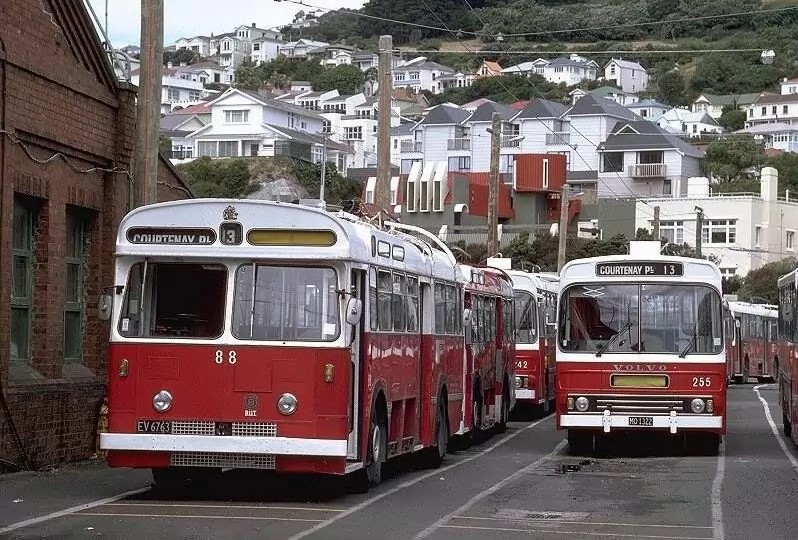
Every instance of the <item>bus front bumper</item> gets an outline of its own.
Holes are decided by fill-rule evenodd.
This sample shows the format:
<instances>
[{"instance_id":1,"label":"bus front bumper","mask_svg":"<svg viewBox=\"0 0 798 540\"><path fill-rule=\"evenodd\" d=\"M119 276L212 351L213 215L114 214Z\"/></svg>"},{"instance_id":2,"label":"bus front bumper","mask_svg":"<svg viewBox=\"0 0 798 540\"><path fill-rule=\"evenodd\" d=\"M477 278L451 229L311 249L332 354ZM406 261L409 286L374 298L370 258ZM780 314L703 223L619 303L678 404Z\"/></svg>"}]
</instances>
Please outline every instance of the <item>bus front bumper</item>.
<instances>
[{"instance_id":1,"label":"bus front bumper","mask_svg":"<svg viewBox=\"0 0 798 540\"><path fill-rule=\"evenodd\" d=\"M100 437L100 446L102 450L123 451L184 452L232 453L241 454L261 454L337 457L347 457L347 440L276 437L205 436L201 435L170 435L103 433Z\"/></svg>"},{"instance_id":2,"label":"bus front bumper","mask_svg":"<svg viewBox=\"0 0 798 540\"><path fill-rule=\"evenodd\" d=\"M559 425L563 428L601 428L606 434L613 429L667 429L674 434L680 429L702 429L719 430L723 428L723 417L708 415L679 415L673 412L669 415L654 416L619 414L610 414L608 410L602 414L572 413L562 414L559 419ZM651 418L651 424L641 424L639 420L632 420L631 419Z\"/></svg>"}]
</instances>

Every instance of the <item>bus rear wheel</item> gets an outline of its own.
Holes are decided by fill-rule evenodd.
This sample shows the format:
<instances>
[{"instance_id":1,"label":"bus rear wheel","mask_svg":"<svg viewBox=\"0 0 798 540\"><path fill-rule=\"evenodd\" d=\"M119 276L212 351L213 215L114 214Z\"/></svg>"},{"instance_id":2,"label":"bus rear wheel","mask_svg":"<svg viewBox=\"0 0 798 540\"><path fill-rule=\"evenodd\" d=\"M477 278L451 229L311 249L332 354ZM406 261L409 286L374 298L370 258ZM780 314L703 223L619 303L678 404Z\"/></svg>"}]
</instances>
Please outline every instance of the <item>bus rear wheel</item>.
<instances>
[{"instance_id":1,"label":"bus rear wheel","mask_svg":"<svg viewBox=\"0 0 798 540\"><path fill-rule=\"evenodd\" d=\"M567 436L571 455L586 455L592 453L594 448L594 434L590 431L570 429L569 428Z\"/></svg>"},{"instance_id":2,"label":"bus rear wheel","mask_svg":"<svg viewBox=\"0 0 798 540\"><path fill-rule=\"evenodd\" d=\"M787 438L791 438L792 434L792 428L791 423L789 419L786 414L783 413L783 430L784 434Z\"/></svg>"},{"instance_id":3,"label":"bus rear wheel","mask_svg":"<svg viewBox=\"0 0 798 540\"><path fill-rule=\"evenodd\" d=\"M510 406L509 387L507 382L505 382L504 389L502 395L501 416L497 425L496 429L498 433L505 433L507 429L507 424L509 420L510 414Z\"/></svg>"},{"instance_id":4,"label":"bus rear wheel","mask_svg":"<svg viewBox=\"0 0 798 540\"><path fill-rule=\"evenodd\" d=\"M425 449L421 457L422 465L426 468L434 469L440 467L448 450L449 434L449 427L447 409L447 402L442 401L443 396L440 396L438 402L435 427L435 446Z\"/></svg>"}]
</instances>

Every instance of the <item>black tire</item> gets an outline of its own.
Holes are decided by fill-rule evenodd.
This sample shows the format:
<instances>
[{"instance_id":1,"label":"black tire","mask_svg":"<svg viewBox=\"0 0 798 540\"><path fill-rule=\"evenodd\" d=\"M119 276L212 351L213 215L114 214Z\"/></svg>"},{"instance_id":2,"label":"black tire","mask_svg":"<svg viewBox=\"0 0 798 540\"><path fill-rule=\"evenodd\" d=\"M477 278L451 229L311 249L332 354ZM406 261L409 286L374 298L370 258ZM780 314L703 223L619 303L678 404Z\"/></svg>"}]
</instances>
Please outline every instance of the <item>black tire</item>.
<instances>
[{"instance_id":1,"label":"black tire","mask_svg":"<svg viewBox=\"0 0 798 540\"><path fill-rule=\"evenodd\" d=\"M591 431L570 429L569 428L567 436L571 455L589 455L593 453L594 449L594 435Z\"/></svg>"},{"instance_id":2,"label":"black tire","mask_svg":"<svg viewBox=\"0 0 798 540\"><path fill-rule=\"evenodd\" d=\"M483 398L481 390L479 390L479 385L475 385L472 397L472 407L473 425L470 436L472 444L478 444L484 441L486 437L485 431L483 429L484 422L483 413Z\"/></svg>"},{"instance_id":3,"label":"black tire","mask_svg":"<svg viewBox=\"0 0 798 540\"><path fill-rule=\"evenodd\" d=\"M509 420L510 414L510 401L509 392L507 384L505 384L502 397L502 407L499 421L496 426L496 433L505 433L507 429L507 424Z\"/></svg>"},{"instance_id":4,"label":"black tire","mask_svg":"<svg viewBox=\"0 0 798 540\"><path fill-rule=\"evenodd\" d=\"M722 438L721 434L713 433L696 433L688 435L688 440L690 440L697 454L701 456L718 456L720 445Z\"/></svg>"},{"instance_id":5,"label":"black tire","mask_svg":"<svg viewBox=\"0 0 798 540\"><path fill-rule=\"evenodd\" d=\"M783 414L783 430L784 434L787 438L791 438L792 436L792 428L791 423L789 419L786 414Z\"/></svg>"},{"instance_id":6,"label":"black tire","mask_svg":"<svg viewBox=\"0 0 798 540\"><path fill-rule=\"evenodd\" d=\"M161 494L175 496L187 493L196 490L206 488L208 484L208 478L210 471L206 472L191 470L192 469L168 467L170 468L155 468L151 469L156 491Z\"/></svg>"},{"instance_id":7,"label":"black tire","mask_svg":"<svg viewBox=\"0 0 798 540\"><path fill-rule=\"evenodd\" d=\"M436 440L435 445L424 450L421 459L422 465L426 468L434 469L440 467L448 450L449 440L449 424L447 410L447 402L443 402L443 395L438 399L438 405L436 414L435 435Z\"/></svg>"},{"instance_id":8,"label":"black tire","mask_svg":"<svg viewBox=\"0 0 798 540\"><path fill-rule=\"evenodd\" d=\"M367 461L365 472L369 485L377 485L381 483L382 479L383 465L386 459L387 449L387 426L382 412L376 406L372 416L369 434L369 440Z\"/></svg>"}]
</instances>

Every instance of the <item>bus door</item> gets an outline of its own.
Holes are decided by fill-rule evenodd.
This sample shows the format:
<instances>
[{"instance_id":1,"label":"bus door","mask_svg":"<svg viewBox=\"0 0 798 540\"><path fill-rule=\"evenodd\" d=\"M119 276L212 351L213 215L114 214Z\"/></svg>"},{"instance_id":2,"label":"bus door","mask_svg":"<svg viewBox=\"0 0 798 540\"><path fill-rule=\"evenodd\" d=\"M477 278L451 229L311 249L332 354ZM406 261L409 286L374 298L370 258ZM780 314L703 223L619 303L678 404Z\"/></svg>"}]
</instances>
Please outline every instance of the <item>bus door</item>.
<instances>
[{"instance_id":1,"label":"bus door","mask_svg":"<svg viewBox=\"0 0 798 540\"><path fill-rule=\"evenodd\" d=\"M357 325L344 324L349 333L348 342L350 350L350 385L349 416L348 459L359 460L359 431L361 419L360 414L362 395L361 379L363 370L362 359L365 353L362 338L366 322L365 307L361 307L362 314ZM353 269L351 274L350 291L353 297L361 300L363 306L365 306L365 287L366 271ZM344 297L344 306L348 305L349 297Z\"/></svg>"}]
</instances>

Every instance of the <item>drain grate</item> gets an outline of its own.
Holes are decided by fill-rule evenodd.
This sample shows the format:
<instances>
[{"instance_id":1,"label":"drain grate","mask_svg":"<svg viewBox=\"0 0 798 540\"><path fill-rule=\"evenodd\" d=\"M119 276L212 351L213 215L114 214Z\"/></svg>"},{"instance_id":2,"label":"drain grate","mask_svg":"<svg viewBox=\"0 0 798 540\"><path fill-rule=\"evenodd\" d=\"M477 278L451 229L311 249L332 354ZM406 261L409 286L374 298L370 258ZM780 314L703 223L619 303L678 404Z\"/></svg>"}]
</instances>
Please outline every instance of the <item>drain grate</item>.
<instances>
[{"instance_id":1,"label":"drain grate","mask_svg":"<svg viewBox=\"0 0 798 540\"><path fill-rule=\"evenodd\" d=\"M497 518L512 521L522 521L526 520L535 521L580 521L586 519L591 514L584 512L571 512L549 511L535 511L515 509L502 509L494 515Z\"/></svg>"}]
</instances>

